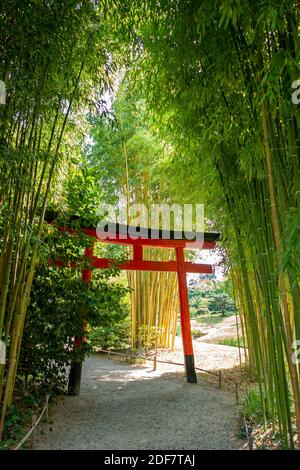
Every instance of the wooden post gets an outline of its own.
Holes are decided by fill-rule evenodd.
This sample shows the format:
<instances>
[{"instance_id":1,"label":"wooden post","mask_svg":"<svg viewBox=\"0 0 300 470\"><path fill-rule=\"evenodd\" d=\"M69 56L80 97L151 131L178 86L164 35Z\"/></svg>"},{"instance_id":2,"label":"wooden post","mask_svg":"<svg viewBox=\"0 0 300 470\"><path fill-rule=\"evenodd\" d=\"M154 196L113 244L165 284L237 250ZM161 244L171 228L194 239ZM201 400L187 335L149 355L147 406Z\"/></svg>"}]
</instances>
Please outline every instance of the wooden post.
<instances>
[{"instance_id":1,"label":"wooden post","mask_svg":"<svg viewBox=\"0 0 300 470\"><path fill-rule=\"evenodd\" d=\"M47 393L46 398L46 411L45 411L47 422L48 424L49 412L49 396Z\"/></svg>"},{"instance_id":2,"label":"wooden post","mask_svg":"<svg viewBox=\"0 0 300 470\"><path fill-rule=\"evenodd\" d=\"M82 361L75 361L71 366L69 374L68 393L68 395L73 396L78 396L80 393L81 378L82 368Z\"/></svg>"},{"instance_id":3,"label":"wooden post","mask_svg":"<svg viewBox=\"0 0 300 470\"><path fill-rule=\"evenodd\" d=\"M238 406L239 404L239 397L238 386L239 385L235 384L235 390L236 402Z\"/></svg>"},{"instance_id":4,"label":"wooden post","mask_svg":"<svg viewBox=\"0 0 300 470\"><path fill-rule=\"evenodd\" d=\"M36 444L36 416L35 413L32 417L32 426L33 430L31 438L31 449L34 449Z\"/></svg>"},{"instance_id":5,"label":"wooden post","mask_svg":"<svg viewBox=\"0 0 300 470\"><path fill-rule=\"evenodd\" d=\"M184 253L183 248L179 247L180 248L175 248L176 252L177 263L178 285L180 305L180 310L181 330L182 336L185 365L186 374L187 382L192 383L197 383L197 378L195 370L192 338L190 320L188 293L186 274L184 264Z\"/></svg>"},{"instance_id":6,"label":"wooden post","mask_svg":"<svg viewBox=\"0 0 300 470\"><path fill-rule=\"evenodd\" d=\"M80 393L81 378L82 370L82 360L73 363L70 370L69 376L68 391L68 395L73 396L78 396ZM83 323L82 336L75 339L75 347L81 349L82 345L86 342L85 331L86 333L86 322L84 319ZM92 271L88 268L84 268L82 272L82 282L86 282L90 285L92 278ZM85 248L84 257L91 261L93 255L93 250L94 246L93 242L89 248Z\"/></svg>"}]
</instances>

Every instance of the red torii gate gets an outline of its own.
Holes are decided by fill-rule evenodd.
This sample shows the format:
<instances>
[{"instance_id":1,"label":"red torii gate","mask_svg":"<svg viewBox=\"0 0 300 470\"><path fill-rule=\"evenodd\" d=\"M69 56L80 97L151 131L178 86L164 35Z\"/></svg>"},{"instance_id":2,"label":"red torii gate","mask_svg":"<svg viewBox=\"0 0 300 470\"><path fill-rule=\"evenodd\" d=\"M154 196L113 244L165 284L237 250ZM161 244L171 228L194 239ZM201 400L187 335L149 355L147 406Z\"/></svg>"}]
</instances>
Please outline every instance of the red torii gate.
<instances>
[{"instance_id":1,"label":"red torii gate","mask_svg":"<svg viewBox=\"0 0 300 470\"><path fill-rule=\"evenodd\" d=\"M166 231L159 229L142 228L133 226L109 223L103 229L85 228L79 228L82 232L96 240L112 244L131 245L133 249L133 258L116 266L121 270L160 271L177 272L180 307L180 317L186 376L187 382L196 384L197 380L194 364L194 358L190 319L186 273L204 273L209 274L213 273L212 265L187 262L184 257L184 249L213 249L220 236L220 233L208 233L172 231ZM168 248L175 248L176 260L166 261L151 261L143 259L143 247ZM84 258L89 261L89 265L94 268L107 269L117 264L114 259L96 257L93 252L94 242L92 241L91 246L85 249ZM81 363L74 363L71 369L69 383L69 394L79 394L81 375ZM92 269L84 268L82 272L82 282L92 282ZM75 232L75 230L66 227L60 227L59 230L69 232ZM59 266L65 265L61 260L54 260L55 264Z\"/></svg>"}]
</instances>

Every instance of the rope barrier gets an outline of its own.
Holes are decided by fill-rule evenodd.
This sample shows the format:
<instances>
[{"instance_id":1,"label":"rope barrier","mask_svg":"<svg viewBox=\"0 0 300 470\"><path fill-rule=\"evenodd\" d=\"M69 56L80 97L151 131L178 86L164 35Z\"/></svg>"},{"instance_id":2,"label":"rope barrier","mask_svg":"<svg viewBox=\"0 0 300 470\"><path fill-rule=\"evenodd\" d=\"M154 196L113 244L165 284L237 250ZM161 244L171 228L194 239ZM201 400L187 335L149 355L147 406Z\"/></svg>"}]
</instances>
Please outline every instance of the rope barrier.
<instances>
[{"instance_id":1,"label":"rope barrier","mask_svg":"<svg viewBox=\"0 0 300 470\"><path fill-rule=\"evenodd\" d=\"M46 412L48 417L48 414L49 395L46 395L46 402L44 407L38 419L36 419L36 415L33 415L32 420L32 427L23 438L17 446L15 446L13 450L20 450L26 441L33 435L31 446L33 449L35 445L36 429ZM222 380L226 380L234 386L237 405L239 404L239 400L238 385L231 379L226 377L222 377L222 373L221 370L216 373L199 367L195 367L195 370L201 371L212 375L218 378L219 389L221 389L222 384ZM184 363L181 363L157 359L157 355L155 354L154 358L150 357L133 355L131 351L130 355L131 361L133 357L155 362L154 363L154 370L156 370L156 363L162 363L181 366L184 366ZM248 426L246 422L245 414L243 414L243 419L247 437L249 450L253 450L253 440L251 430ZM109 355L123 356L128 358L128 354L107 350L102 349L98 349L97 352L105 353Z\"/></svg>"},{"instance_id":2,"label":"rope barrier","mask_svg":"<svg viewBox=\"0 0 300 470\"><path fill-rule=\"evenodd\" d=\"M226 381L234 387L235 398L236 400L236 405L239 405L239 395L238 384L231 379L227 377L223 377L221 370L216 373L199 367L195 367L195 369L212 375L218 378L219 389L223 388L222 387L222 380ZM166 361L158 359L155 353L154 358L150 357L133 355L131 351L131 360L133 356L134 357L154 362L154 367L153 369L155 372L157 363L164 363L174 365L184 366L184 364L170 361ZM243 420L246 432L249 450L253 450L253 440L251 431L248 427L246 423L246 418L243 412ZM108 350L98 349L97 352L108 353L109 358L111 354L116 355L128 357L128 354L111 351Z\"/></svg>"},{"instance_id":3,"label":"rope barrier","mask_svg":"<svg viewBox=\"0 0 300 470\"><path fill-rule=\"evenodd\" d=\"M231 379L226 377L222 377L222 371L215 372L201 368L195 366L195 370L201 371L214 376L218 378L219 390L222 386L222 380L227 382L233 385L237 404L239 404L239 400L238 385ZM184 363L169 361L158 359L156 353L153 358L148 356L132 355L131 353L131 358L133 357L145 360L146 361L154 361L154 370L156 370L156 363L162 363L181 366L184 366ZM97 349L97 352L106 353L110 358L110 355L124 356L127 358L129 353L124 353L118 352L102 349Z\"/></svg>"},{"instance_id":4,"label":"rope barrier","mask_svg":"<svg viewBox=\"0 0 300 470\"><path fill-rule=\"evenodd\" d=\"M33 436L32 442L31 444L32 448L34 448L35 442L36 433L36 429L39 424L45 413L48 413L48 411L49 395L46 395L46 402L44 407L38 419L36 419L36 415L33 415L32 420L32 426L31 428L23 438L17 446L15 446L13 450L20 450L21 448L31 435Z\"/></svg>"}]
</instances>

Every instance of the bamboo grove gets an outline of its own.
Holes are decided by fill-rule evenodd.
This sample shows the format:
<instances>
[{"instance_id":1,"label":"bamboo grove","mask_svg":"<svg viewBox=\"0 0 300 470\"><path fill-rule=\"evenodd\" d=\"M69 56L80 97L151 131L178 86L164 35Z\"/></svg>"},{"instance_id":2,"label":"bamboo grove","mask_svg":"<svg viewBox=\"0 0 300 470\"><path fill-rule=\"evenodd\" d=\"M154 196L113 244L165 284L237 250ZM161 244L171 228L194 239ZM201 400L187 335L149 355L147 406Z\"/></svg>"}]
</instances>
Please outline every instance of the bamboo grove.
<instances>
[{"instance_id":1,"label":"bamboo grove","mask_svg":"<svg viewBox=\"0 0 300 470\"><path fill-rule=\"evenodd\" d=\"M129 272L128 278L131 289L131 314L132 336L132 348L143 347L147 349L154 348L173 348L176 332L178 312L178 302L177 279L175 273L161 272ZM143 204L149 208L151 203L159 203L158 194L154 195L151 186L151 171L149 167L151 151L151 138L150 145L145 152L147 160L138 168L131 169L128 159L125 141L122 147L122 155L126 161L127 172L126 185L126 192L127 208L131 204ZM144 255L147 260L170 260L174 255L171 250L146 249ZM131 161L136 163L141 155L141 150L136 154L132 145L131 150ZM133 171L134 188L131 187L129 173ZM131 221L128 214L127 223L136 223L136 220ZM144 146L147 141L143 134ZM143 225L147 225L146 219Z\"/></svg>"},{"instance_id":2,"label":"bamboo grove","mask_svg":"<svg viewBox=\"0 0 300 470\"><path fill-rule=\"evenodd\" d=\"M76 151L76 145L82 137L79 131L82 113L101 106L100 96L112 80L113 68L112 50L109 51L108 19L105 2L97 7L90 1L79 3L71 0L46 2L40 1L2 1L0 8L1 27L0 34L1 77L6 87L6 104L0 108L0 152L1 240L0 275L1 283L0 306L0 338L4 341L7 351L7 364L0 366L0 398L2 405L0 432L1 438L6 414L12 403L14 387L25 319L37 260L43 251L42 240L44 214L49 200L55 198L63 168L67 168ZM110 30L113 35L113 22L110 21ZM118 23L116 14L114 19L116 28Z\"/></svg>"},{"instance_id":3,"label":"bamboo grove","mask_svg":"<svg viewBox=\"0 0 300 470\"><path fill-rule=\"evenodd\" d=\"M94 144L88 157L104 189L103 200L110 204L115 197L115 206L126 204L126 218L123 222L129 224L141 223L144 227L148 225L148 220L141 221L143 214L131 214L129 209L133 203L136 207L144 205L150 214L150 208L153 203L161 204L167 201L167 186L161 175L163 162L165 158L165 150L161 144L148 128L142 96L137 92L130 92L128 81L126 77L116 96L113 109L114 119L112 124L108 118L102 118L94 123L92 134ZM173 347L176 333L178 310L178 302L177 281L175 273L159 272L127 272L128 283L131 288L131 315L132 345L133 349L155 347ZM145 259L152 260L170 260L174 255L171 250L145 249Z\"/></svg>"},{"instance_id":4,"label":"bamboo grove","mask_svg":"<svg viewBox=\"0 0 300 470\"><path fill-rule=\"evenodd\" d=\"M177 190L181 181L183 197L188 188L193 188L189 196L196 201L200 198L206 203L207 217L215 221L217 229L224 231L223 242L230 260L232 276L244 326L251 369L258 379L265 406L265 415L277 422L286 446L293 447L295 433L300 444L299 365L293 359L294 341L300 338L299 243L299 191L300 175L299 126L300 110L292 101L292 82L299 78L299 7L290 1L249 1L243 2L227 0L222 2L214 1L163 2L153 6L151 17L141 30L143 41L142 73L149 106L155 111L153 123L174 144L174 154L169 170Z\"/></svg>"},{"instance_id":5,"label":"bamboo grove","mask_svg":"<svg viewBox=\"0 0 300 470\"><path fill-rule=\"evenodd\" d=\"M0 365L1 437L7 412L12 403L24 327L37 260L43 253L44 217L48 204L59 201L62 181L73 165L79 167L76 157L86 145L87 133L94 143L85 154L85 162L96 172L103 201L117 204L121 196L129 203L204 203L209 228L222 232L222 244L226 252L245 339L250 370L257 379L264 405L265 420L272 420L274 429L278 429L286 447L300 446L300 363L294 360L295 341L300 339L300 104L292 101L293 83L300 78L299 5L291 0L182 0L62 1L4 1L0 5L0 78L6 86L6 104L0 107L0 287L0 336L7 348L7 364ZM178 306L175 277L169 274L130 273L133 343L141 336L145 345L150 342L153 328L159 333L157 346L173 346ZM103 114L103 97L109 89L114 100L115 128ZM113 89L120 81L126 83L115 100ZM146 249L148 258L158 254Z\"/></svg>"}]
</instances>

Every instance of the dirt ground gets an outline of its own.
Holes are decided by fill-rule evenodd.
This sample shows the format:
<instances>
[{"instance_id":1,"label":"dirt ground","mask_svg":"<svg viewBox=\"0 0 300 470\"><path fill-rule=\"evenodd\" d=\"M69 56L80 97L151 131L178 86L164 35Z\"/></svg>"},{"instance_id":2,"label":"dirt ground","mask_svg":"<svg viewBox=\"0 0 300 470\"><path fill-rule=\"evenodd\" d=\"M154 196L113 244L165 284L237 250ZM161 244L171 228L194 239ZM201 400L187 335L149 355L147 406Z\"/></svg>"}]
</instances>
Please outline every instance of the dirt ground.
<instances>
[{"instance_id":1,"label":"dirt ground","mask_svg":"<svg viewBox=\"0 0 300 470\"><path fill-rule=\"evenodd\" d=\"M153 362L148 361L143 365L132 365L116 360L110 360L102 355L96 354L86 360L83 366L81 393L79 397L60 397L52 407L51 414L53 418L52 431L48 423L39 428L37 439L37 449L101 449L105 450L164 449L182 450L197 449L245 449L245 444L237 438L239 422L239 409L235 401L233 390L218 389L218 379L210 375L198 373L198 384L186 384L183 366L157 363L157 370L153 371ZM222 369L222 377L232 377L233 371L239 370L239 365L244 362L244 353L237 348L213 343L223 337L236 337L235 316L225 318L223 322L210 326L201 325L201 330L207 334L193 342L196 367L216 372ZM176 337L173 351L166 349L158 351L158 360L183 363L182 341L181 337Z\"/></svg>"},{"instance_id":2,"label":"dirt ground","mask_svg":"<svg viewBox=\"0 0 300 470\"><path fill-rule=\"evenodd\" d=\"M204 324L199 324L196 320L192 319L191 324L192 329L199 329L204 335L197 340L201 342L218 343L218 341L222 339L235 338L237 337L237 331L236 318L234 314L230 316L226 317L221 322L214 325ZM241 336L241 327L239 321L238 325L239 333Z\"/></svg>"},{"instance_id":3,"label":"dirt ground","mask_svg":"<svg viewBox=\"0 0 300 470\"><path fill-rule=\"evenodd\" d=\"M241 360L242 364L245 359L243 350L240 351L241 357L239 354L239 348L235 347L203 342L202 338L193 341L193 345L195 361L195 366L212 371L231 369L239 365ZM176 362L183 362L182 343L181 337L176 337L175 340L174 350L160 350L158 355L160 359ZM179 366L173 366L167 365L166 370L178 371L183 369ZM164 365L160 363L159 368L164 367Z\"/></svg>"},{"instance_id":4,"label":"dirt ground","mask_svg":"<svg viewBox=\"0 0 300 470\"><path fill-rule=\"evenodd\" d=\"M80 397L61 397L56 405L52 406L53 425L50 432L48 423L39 428L36 449L126 449L241 449L244 443L237 439L239 411L232 393L220 390L199 376L198 384L187 384L182 373L168 372L161 366L155 373L150 366L131 365L110 360L100 355L93 355L84 362L81 392Z\"/></svg>"}]
</instances>

